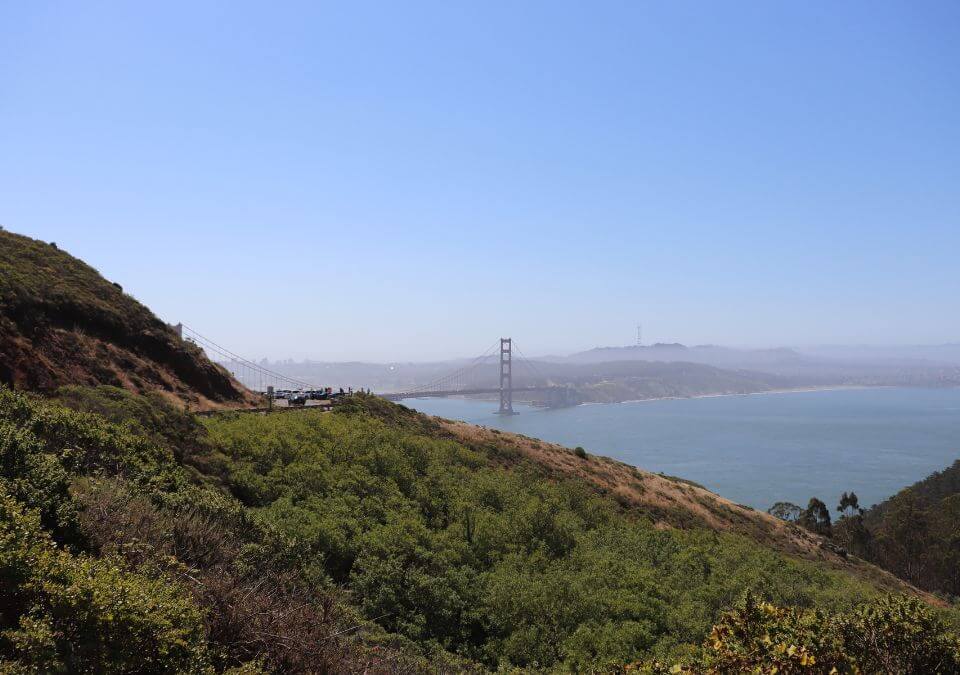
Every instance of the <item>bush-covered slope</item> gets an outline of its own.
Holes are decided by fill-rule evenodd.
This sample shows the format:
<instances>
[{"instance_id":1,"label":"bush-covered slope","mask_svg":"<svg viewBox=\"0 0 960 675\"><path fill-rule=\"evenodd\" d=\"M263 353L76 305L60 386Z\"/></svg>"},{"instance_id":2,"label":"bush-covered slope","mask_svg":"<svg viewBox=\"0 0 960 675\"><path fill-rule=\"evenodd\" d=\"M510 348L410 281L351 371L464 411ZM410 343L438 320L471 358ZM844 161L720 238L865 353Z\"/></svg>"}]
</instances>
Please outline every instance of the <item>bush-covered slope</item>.
<instances>
[{"instance_id":1,"label":"bush-covered slope","mask_svg":"<svg viewBox=\"0 0 960 675\"><path fill-rule=\"evenodd\" d=\"M198 347L180 340L173 330L118 286L105 280L96 270L53 245L0 230L0 382L17 388L49 392L64 384L115 385L140 393L159 390L198 406L246 401L252 396L222 369L210 362Z\"/></svg>"},{"instance_id":2,"label":"bush-covered slope","mask_svg":"<svg viewBox=\"0 0 960 675\"><path fill-rule=\"evenodd\" d=\"M697 672L711 672L716 664L758 657L768 633L783 642L784 660L800 652L821 659L827 644L836 663L864 664L878 653L842 632L877 606L879 631L906 644L918 627L932 634L921 656L939 659L955 672L956 639L937 616L954 622L955 614L908 601L884 599L882 589L851 574L781 554L740 535L694 526L682 530L655 523L642 508L602 495L581 479L561 477L506 444L466 445L428 418L373 398L357 397L332 414L309 411L272 415L226 414L200 420L157 398L145 399L113 388L63 390L57 400L43 401L0 390L0 670L127 672L208 672L242 668L244 672L457 672L508 667L554 670L616 670L632 665L653 671L681 662ZM747 604L725 615L749 591L796 614L755 615ZM815 610L832 614L822 627L807 615ZM881 613L884 602L899 603L891 618ZM733 631L717 645L716 631Z\"/></svg>"},{"instance_id":3,"label":"bush-covered slope","mask_svg":"<svg viewBox=\"0 0 960 675\"><path fill-rule=\"evenodd\" d=\"M0 672L221 672L238 667L244 672L410 672L424 669L422 658L393 648L375 625L366 623L329 581L320 559L220 490L198 483L199 473L186 471L177 459L199 451L211 452L195 419L160 399L144 401L112 387L66 398L72 404L95 405L118 422L0 389ZM154 419L178 419L184 424L154 427Z\"/></svg>"},{"instance_id":4,"label":"bush-covered slope","mask_svg":"<svg viewBox=\"0 0 960 675\"><path fill-rule=\"evenodd\" d=\"M676 477L652 473L606 457L585 454L581 457L567 448L537 439L437 418L434 422L440 431L472 448L501 448L497 462L508 465L521 461L533 462L544 474L559 480L575 481L613 500L624 510L641 512L658 526L684 529L697 528L739 534L769 549L851 574L872 584L896 592L917 593L916 589L894 575L857 557L846 555L826 537L798 525L732 502L692 482ZM934 597L927 597L929 601L938 602Z\"/></svg>"},{"instance_id":5,"label":"bush-covered slope","mask_svg":"<svg viewBox=\"0 0 960 675\"><path fill-rule=\"evenodd\" d=\"M842 518L834 525L834 537L858 555L870 560L921 588L956 598L960 595L960 459L951 466L907 488L863 513Z\"/></svg>"}]
</instances>

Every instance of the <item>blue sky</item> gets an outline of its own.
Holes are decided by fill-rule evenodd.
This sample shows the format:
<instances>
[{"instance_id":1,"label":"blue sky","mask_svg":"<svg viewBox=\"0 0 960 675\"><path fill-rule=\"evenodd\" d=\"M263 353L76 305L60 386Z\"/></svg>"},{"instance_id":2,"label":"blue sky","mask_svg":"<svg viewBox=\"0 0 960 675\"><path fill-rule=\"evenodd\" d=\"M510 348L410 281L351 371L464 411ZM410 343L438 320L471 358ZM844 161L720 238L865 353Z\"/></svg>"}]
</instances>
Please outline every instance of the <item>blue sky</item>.
<instances>
[{"instance_id":1,"label":"blue sky","mask_svg":"<svg viewBox=\"0 0 960 675\"><path fill-rule=\"evenodd\" d=\"M936 343L960 340L960 2L552 2L511 3L43 3L0 3L0 225L51 241L88 261L171 322L181 321L246 355L324 359L422 359L477 354L501 335L512 335L528 355L632 342L640 320L647 340L753 345Z\"/></svg>"}]
</instances>

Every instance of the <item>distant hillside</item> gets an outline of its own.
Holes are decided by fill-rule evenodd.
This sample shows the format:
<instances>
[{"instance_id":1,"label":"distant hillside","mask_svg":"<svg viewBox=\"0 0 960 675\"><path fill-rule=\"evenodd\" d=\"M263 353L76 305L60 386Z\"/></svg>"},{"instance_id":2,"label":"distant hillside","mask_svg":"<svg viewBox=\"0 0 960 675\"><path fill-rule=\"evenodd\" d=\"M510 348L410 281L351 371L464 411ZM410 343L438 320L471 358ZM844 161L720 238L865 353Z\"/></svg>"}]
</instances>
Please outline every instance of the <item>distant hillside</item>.
<instances>
[{"instance_id":1,"label":"distant hillside","mask_svg":"<svg viewBox=\"0 0 960 675\"><path fill-rule=\"evenodd\" d=\"M752 350L731 348L712 345L700 345L689 347L679 343L658 343L654 345L613 347L601 347L574 354L561 360L570 363L594 363L631 360L672 362L677 361L706 364L724 368L764 369L798 365L807 359L794 350L785 348Z\"/></svg>"},{"instance_id":2,"label":"distant hillside","mask_svg":"<svg viewBox=\"0 0 960 675\"><path fill-rule=\"evenodd\" d=\"M159 391L195 406L204 407L249 401L253 396L224 370L210 362L199 348L181 340L169 326L115 284L106 280L93 268L51 244L0 230L0 382L19 389L50 392L63 385L115 385L136 393Z\"/></svg>"},{"instance_id":3,"label":"distant hillside","mask_svg":"<svg viewBox=\"0 0 960 675\"><path fill-rule=\"evenodd\" d=\"M798 387L796 380L767 373L719 368L704 364L681 361L671 362L647 361L612 361L583 364L537 363L537 370L551 383L573 386L582 402L610 403L633 400L727 394L743 394Z\"/></svg>"},{"instance_id":4,"label":"distant hillside","mask_svg":"<svg viewBox=\"0 0 960 675\"><path fill-rule=\"evenodd\" d=\"M869 386L960 386L960 365L950 358L953 353L952 346L895 350L860 347L821 349L802 351L786 348L762 349L739 349L710 345L687 346L676 343L645 346L603 347L552 360L559 363L594 364L615 361L685 362L702 364L724 369L753 371L792 379L793 386L825 386L846 385Z\"/></svg>"},{"instance_id":5,"label":"distant hillside","mask_svg":"<svg viewBox=\"0 0 960 675\"><path fill-rule=\"evenodd\" d=\"M823 351L801 351L785 348L748 350L709 345L688 346L675 343L645 346L603 347L567 356L541 357L532 362L517 362L512 379L517 387L547 383L574 386L582 402L614 402L627 400L732 393L750 393L779 389L844 386L960 386L960 367L947 359L951 345L927 350L945 356L938 360L902 357L895 351L851 348L835 353ZM387 363L296 361L288 359L266 363L271 369L293 378L333 386L369 388L378 393L409 391L473 363L467 359L432 362L399 362ZM471 384L480 389L499 386L498 363L493 358L471 373Z\"/></svg>"},{"instance_id":6,"label":"distant hillside","mask_svg":"<svg viewBox=\"0 0 960 675\"><path fill-rule=\"evenodd\" d=\"M515 387L548 384L569 386L576 389L579 400L583 402L616 402L628 400L670 397L684 397L708 394L740 394L804 386L807 382L768 373L720 368L700 363L632 360L592 363L573 363L542 360L515 364L513 379ZM466 361L382 364L360 363L291 362L269 362L269 368L291 377L329 385L370 388L379 393L408 391L470 364ZM498 362L492 361L472 373L470 384L479 388L496 388L499 381Z\"/></svg>"},{"instance_id":7,"label":"distant hillside","mask_svg":"<svg viewBox=\"0 0 960 675\"><path fill-rule=\"evenodd\" d=\"M925 362L929 364L947 364L960 365L960 342L935 345L872 346L823 345L804 350L805 353L815 357L850 360L855 361L878 361L883 360L910 363Z\"/></svg>"},{"instance_id":8,"label":"distant hillside","mask_svg":"<svg viewBox=\"0 0 960 675\"><path fill-rule=\"evenodd\" d=\"M723 369L699 363L626 360L583 364L539 362L514 365L513 385L520 387L535 384L565 385L574 388L580 402L612 403L632 400L705 395L752 393L796 386L794 380L770 374L738 370ZM498 383L497 363L488 368L473 381L480 387L496 387ZM524 398L530 394L517 394L515 398Z\"/></svg>"}]
</instances>

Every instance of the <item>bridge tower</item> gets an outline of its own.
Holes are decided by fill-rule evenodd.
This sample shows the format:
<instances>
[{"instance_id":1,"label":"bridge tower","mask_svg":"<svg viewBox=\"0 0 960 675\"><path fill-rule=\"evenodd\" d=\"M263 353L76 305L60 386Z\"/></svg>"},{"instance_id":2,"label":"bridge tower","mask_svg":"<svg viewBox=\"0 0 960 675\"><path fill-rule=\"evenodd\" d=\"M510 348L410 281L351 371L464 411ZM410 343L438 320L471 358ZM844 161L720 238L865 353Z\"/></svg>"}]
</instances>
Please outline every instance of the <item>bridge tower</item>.
<instances>
[{"instance_id":1,"label":"bridge tower","mask_svg":"<svg viewBox=\"0 0 960 675\"><path fill-rule=\"evenodd\" d=\"M500 406L497 414L511 415L516 414L513 409L512 404L512 338L500 338L500 383L499 387L500 399Z\"/></svg>"}]
</instances>

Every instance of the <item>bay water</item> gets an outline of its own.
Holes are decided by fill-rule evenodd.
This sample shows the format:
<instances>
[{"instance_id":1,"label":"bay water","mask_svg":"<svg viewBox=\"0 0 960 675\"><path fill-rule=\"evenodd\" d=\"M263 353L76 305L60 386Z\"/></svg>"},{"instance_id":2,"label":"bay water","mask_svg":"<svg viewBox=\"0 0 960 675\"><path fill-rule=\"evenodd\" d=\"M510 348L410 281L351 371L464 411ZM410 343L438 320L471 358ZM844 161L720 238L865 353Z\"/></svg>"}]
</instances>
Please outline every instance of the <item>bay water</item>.
<instances>
[{"instance_id":1,"label":"bay water","mask_svg":"<svg viewBox=\"0 0 960 675\"><path fill-rule=\"evenodd\" d=\"M882 500L960 458L960 389L870 388L774 393L581 405L573 408L547 409L516 405L517 416L497 416L497 402L465 399L407 399L403 404L425 413L522 434L608 456L644 469L690 479L733 501L765 510L777 501L791 501L804 507L811 496L819 497L833 510L842 491L855 491L864 507Z\"/></svg>"}]
</instances>

